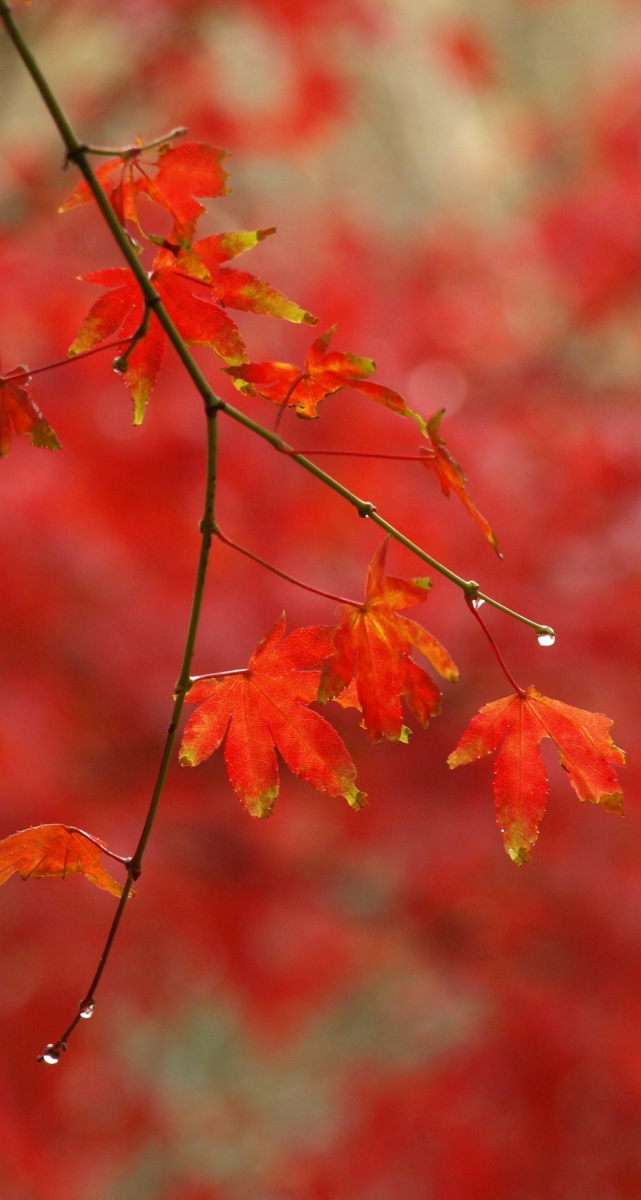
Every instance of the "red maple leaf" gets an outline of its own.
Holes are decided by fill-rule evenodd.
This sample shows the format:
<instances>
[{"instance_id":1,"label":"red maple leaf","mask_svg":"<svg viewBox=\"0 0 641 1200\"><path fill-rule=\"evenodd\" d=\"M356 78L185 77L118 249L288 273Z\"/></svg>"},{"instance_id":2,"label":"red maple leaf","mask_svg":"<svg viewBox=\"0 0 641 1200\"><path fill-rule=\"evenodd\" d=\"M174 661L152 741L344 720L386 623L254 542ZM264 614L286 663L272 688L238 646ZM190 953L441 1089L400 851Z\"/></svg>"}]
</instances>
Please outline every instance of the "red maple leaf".
<instances>
[{"instance_id":1,"label":"red maple leaf","mask_svg":"<svg viewBox=\"0 0 641 1200\"><path fill-rule=\"evenodd\" d=\"M240 800L254 817L267 817L271 812L278 794L279 780L275 746L291 770L320 790L335 796L343 795L356 810L365 804L365 796L356 787L356 769L340 736L324 718L307 707L317 696L320 674L317 665L331 650L330 630L324 626L301 628L286 637L284 613L257 647L246 670L221 679L205 678L195 681L186 698L199 706L187 723L180 749L181 766L196 766L217 750L225 737L225 760L229 779Z\"/></svg>"},{"instance_id":2,"label":"red maple leaf","mask_svg":"<svg viewBox=\"0 0 641 1200\"><path fill-rule=\"evenodd\" d=\"M562 765L581 801L590 800L610 811L621 812L623 797L612 764L625 765L625 754L612 743L608 730L613 722L603 714L588 712L540 695L531 685L522 695L515 694L486 705L473 718L455 750L448 758L448 765L453 768L491 753L502 742L495 764L494 793L498 822L508 854L519 866L528 860L546 809L549 785L539 746L542 737L550 737L558 748Z\"/></svg>"},{"instance_id":3,"label":"red maple leaf","mask_svg":"<svg viewBox=\"0 0 641 1200\"><path fill-rule=\"evenodd\" d=\"M0 885L4 883L16 872L24 879L52 876L63 878L76 873L83 873L92 883L120 898L123 889L102 866L101 857L103 853L110 854L103 842L77 829L58 824L46 824L19 831L0 841Z\"/></svg>"},{"instance_id":4,"label":"red maple leaf","mask_svg":"<svg viewBox=\"0 0 641 1200\"><path fill-rule=\"evenodd\" d=\"M256 392L279 405L295 408L297 416L311 420L319 416L318 405L326 396L346 387L360 392L402 416L413 416L425 431L424 422L420 416L408 407L402 397L391 389L369 381L376 370L374 360L344 352L328 351L329 342L338 326L334 325L311 344L303 368L288 363L272 362L250 363L246 365L233 365L223 369L235 379L251 386L246 389L250 395Z\"/></svg>"},{"instance_id":5,"label":"red maple leaf","mask_svg":"<svg viewBox=\"0 0 641 1200\"><path fill-rule=\"evenodd\" d=\"M140 226L137 208L138 196L143 193L169 213L174 223L173 233L180 243L188 242L193 235L197 219L207 210L195 197L219 197L229 192L226 182L229 174L222 167L222 161L227 152L203 143L188 142L173 148L168 142L161 146L151 159L145 157L143 152L132 151L104 162L95 169L95 173L108 195L121 223L131 220ZM84 179L58 211L63 212L93 199L93 195Z\"/></svg>"},{"instance_id":6,"label":"red maple leaf","mask_svg":"<svg viewBox=\"0 0 641 1200\"><path fill-rule=\"evenodd\" d=\"M354 677L364 726L373 742L378 742L384 736L391 740L407 740L408 732L403 725L401 699L404 698L423 728L427 728L430 718L440 713L441 693L431 678L411 657L412 646L417 648L443 677L452 680L458 679L458 670L444 647L417 622L400 615L395 611L421 603L426 597L430 584L428 579L407 580L384 575L388 537L376 552L367 572L365 602L360 606L341 604L336 611L337 627L334 631L332 653L323 665L319 697L323 703L340 695Z\"/></svg>"},{"instance_id":7,"label":"red maple leaf","mask_svg":"<svg viewBox=\"0 0 641 1200\"><path fill-rule=\"evenodd\" d=\"M275 232L275 227L254 231L233 231L210 236L196 242L190 250L181 251L176 258L176 269L199 278L209 286L218 303L224 306L261 315L269 315L294 322L315 325L318 319L266 282L247 272L222 267L221 264L239 255Z\"/></svg>"},{"instance_id":8,"label":"red maple leaf","mask_svg":"<svg viewBox=\"0 0 641 1200\"><path fill-rule=\"evenodd\" d=\"M434 414L427 423L426 428L431 444L430 448L420 448L426 468L434 470L439 480L443 494L448 497L451 490L457 494L472 517L479 525L499 556L502 557L498 549L497 540L492 528L473 503L465 488L465 476L460 467L448 451L439 431L441 420L445 411L444 407Z\"/></svg>"},{"instance_id":9,"label":"red maple leaf","mask_svg":"<svg viewBox=\"0 0 641 1200\"><path fill-rule=\"evenodd\" d=\"M12 381L11 376L4 377L0 376L0 457L6 456L9 452L12 432L30 435L31 444L53 450L61 447L56 435L40 411L24 386L29 380L23 377L28 368L21 366L14 369L14 373L21 376L20 384Z\"/></svg>"},{"instance_id":10,"label":"red maple leaf","mask_svg":"<svg viewBox=\"0 0 641 1200\"><path fill-rule=\"evenodd\" d=\"M176 327L187 342L210 346L225 362L239 364L247 361L245 344L236 323L225 310L225 306L279 317L296 322L314 323L315 318L268 284L244 272L221 269L216 265L239 254L267 236L272 229L219 234L196 243L192 249L175 254L166 249L159 250L155 257L150 277ZM91 348L121 329L123 337L132 336L140 326L144 310L142 293L133 273L127 268L109 268L82 277L85 281L111 288L92 307L68 352L72 356ZM130 353L124 378L134 401L134 424L141 423L161 366L167 337L155 314L151 312L148 330ZM209 266L223 277L213 277Z\"/></svg>"}]
</instances>

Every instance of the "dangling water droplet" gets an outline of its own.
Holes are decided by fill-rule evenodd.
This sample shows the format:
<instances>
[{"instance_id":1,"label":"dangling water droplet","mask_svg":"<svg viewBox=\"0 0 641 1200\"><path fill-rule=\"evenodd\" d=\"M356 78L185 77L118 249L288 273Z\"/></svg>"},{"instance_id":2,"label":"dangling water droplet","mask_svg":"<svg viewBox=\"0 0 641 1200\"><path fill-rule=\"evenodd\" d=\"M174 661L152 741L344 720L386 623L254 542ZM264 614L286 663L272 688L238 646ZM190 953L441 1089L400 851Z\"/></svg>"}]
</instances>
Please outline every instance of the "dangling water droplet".
<instances>
[{"instance_id":1,"label":"dangling water droplet","mask_svg":"<svg viewBox=\"0 0 641 1200\"><path fill-rule=\"evenodd\" d=\"M80 1017L84 1019L88 1019L92 1017L95 1009L95 1002L91 1000L82 1003L79 1010Z\"/></svg>"},{"instance_id":2,"label":"dangling water droplet","mask_svg":"<svg viewBox=\"0 0 641 1200\"><path fill-rule=\"evenodd\" d=\"M478 610L486 601L482 598L478 596L473 599L472 604L475 610Z\"/></svg>"},{"instance_id":3,"label":"dangling water droplet","mask_svg":"<svg viewBox=\"0 0 641 1200\"><path fill-rule=\"evenodd\" d=\"M551 630L548 632L540 634L537 638L538 644L545 647L549 647L555 644L555 633Z\"/></svg>"},{"instance_id":4,"label":"dangling water droplet","mask_svg":"<svg viewBox=\"0 0 641 1200\"><path fill-rule=\"evenodd\" d=\"M59 1048L53 1044L48 1044L45 1048L43 1054L38 1057L38 1062L44 1062L50 1065L54 1065L58 1063L61 1056L61 1052Z\"/></svg>"},{"instance_id":5,"label":"dangling water droplet","mask_svg":"<svg viewBox=\"0 0 641 1200\"><path fill-rule=\"evenodd\" d=\"M132 235L126 229L124 231L131 245L138 254L141 254L143 250L143 247L139 241Z\"/></svg>"},{"instance_id":6,"label":"dangling water droplet","mask_svg":"<svg viewBox=\"0 0 641 1200\"><path fill-rule=\"evenodd\" d=\"M112 362L112 367L115 372L119 374L124 374L128 368L128 360L123 356L116 356Z\"/></svg>"}]
</instances>

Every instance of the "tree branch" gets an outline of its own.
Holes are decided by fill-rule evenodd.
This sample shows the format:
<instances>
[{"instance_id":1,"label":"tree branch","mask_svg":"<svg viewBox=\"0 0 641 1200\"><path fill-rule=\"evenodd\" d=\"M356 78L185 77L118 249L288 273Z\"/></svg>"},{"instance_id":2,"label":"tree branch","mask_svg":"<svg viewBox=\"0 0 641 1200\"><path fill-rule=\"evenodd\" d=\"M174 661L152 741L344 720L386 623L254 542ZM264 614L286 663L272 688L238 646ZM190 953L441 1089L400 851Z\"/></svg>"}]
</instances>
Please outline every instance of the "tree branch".
<instances>
[{"instance_id":1,"label":"tree branch","mask_svg":"<svg viewBox=\"0 0 641 1200\"><path fill-rule=\"evenodd\" d=\"M127 878L94 976L73 1020L58 1040L48 1045L38 1060L50 1063L58 1062L62 1051L66 1050L69 1038L83 1018L93 1013L95 994L108 960L134 882L140 876L143 857L156 815L173 753L176 736L186 694L191 684L191 667L202 606L212 540L215 527L215 504L217 469L217 406L207 408L207 467L204 511L201 523L201 545L195 585L181 668L176 686L173 709L157 776L144 825L132 859L126 860Z\"/></svg>"},{"instance_id":2,"label":"tree branch","mask_svg":"<svg viewBox=\"0 0 641 1200\"><path fill-rule=\"evenodd\" d=\"M135 143L122 147L101 147L83 144L83 153L97 156L118 157L125 159L133 158L145 152L156 148L178 137L184 136L189 130L184 126L178 126L149 142L139 144ZM68 153L66 161L72 161Z\"/></svg>"},{"instance_id":3,"label":"tree branch","mask_svg":"<svg viewBox=\"0 0 641 1200\"><path fill-rule=\"evenodd\" d=\"M273 433L224 401L213 391L167 312L117 217L87 158L87 147L79 140L41 71L14 20L7 0L0 0L0 18L41 95L67 148L67 152L82 172L110 230L140 287L146 304L152 307L207 407L215 406L290 457L349 502L362 517L369 517L394 538L468 594L479 597L507 615L534 629L540 635L554 636L554 631L547 625L541 624L520 614L478 590L476 581L467 581L429 555L377 513L374 504L362 500L338 481L284 443L277 433Z\"/></svg>"},{"instance_id":4,"label":"tree branch","mask_svg":"<svg viewBox=\"0 0 641 1200\"><path fill-rule=\"evenodd\" d=\"M538 635L555 636L550 626L539 623L511 609L480 590L477 581L467 581L430 555L379 514L372 503L361 499L328 473L284 442L280 437L225 401L220 400L221 410L268 442L278 451L285 454L341 496L356 509L361 517L368 517L382 528L393 538L406 547L470 596L479 598L505 614L535 630Z\"/></svg>"},{"instance_id":5,"label":"tree branch","mask_svg":"<svg viewBox=\"0 0 641 1200\"><path fill-rule=\"evenodd\" d=\"M208 434L208 459L204 516L201 523L202 540L195 587L180 674L177 682L173 709L156 781L146 818L135 853L128 863L126 882L94 977L74 1019L58 1041L47 1046L40 1061L56 1062L80 1020L93 1012L95 993L108 961L133 883L140 874L143 857L159 805L174 747L178 725L190 681L190 671L199 623L212 538L216 530L214 514L217 448L217 413L222 411L287 455L353 506L361 517L368 517L433 568L463 590L468 601L479 598L544 635L552 635L552 630L512 610L480 591L476 582L466 581L423 550L377 513L375 505L360 498L305 457L286 445L281 438L222 400L212 389L163 305L155 288L88 161L88 154L112 153L105 148L90 147L79 140L15 22L8 0L0 0L0 19L41 96L66 146L66 162L73 161L81 171L111 233L140 288L144 300L146 321L152 308L204 402ZM115 153L129 158L145 148L131 146ZM167 140L170 135L146 145L150 148Z\"/></svg>"}]
</instances>

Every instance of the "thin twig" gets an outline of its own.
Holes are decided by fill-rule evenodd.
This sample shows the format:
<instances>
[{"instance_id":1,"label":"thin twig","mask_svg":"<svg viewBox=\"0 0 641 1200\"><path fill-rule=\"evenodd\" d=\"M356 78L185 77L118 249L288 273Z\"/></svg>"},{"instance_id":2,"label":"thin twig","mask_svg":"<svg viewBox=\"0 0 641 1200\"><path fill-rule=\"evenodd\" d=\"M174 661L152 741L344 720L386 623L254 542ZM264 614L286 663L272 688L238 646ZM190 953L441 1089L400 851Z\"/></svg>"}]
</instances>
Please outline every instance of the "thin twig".
<instances>
[{"instance_id":1,"label":"thin twig","mask_svg":"<svg viewBox=\"0 0 641 1200\"><path fill-rule=\"evenodd\" d=\"M362 607L361 602L352 600L313 586L302 581L283 571L254 553L225 536L220 529L216 528L215 533L218 539L235 550L257 563L271 572L300 588L340 604L346 604L358 608Z\"/></svg>"},{"instance_id":2,"label":"thin twig","mask_svg":"<svg viewBox=\"0 0 641 1200\"><path fill-rule=\"evenodd\" d=\"M379 514L371 502L362 500L337 480L298 451L288 445L277 435L225 401L221 401L221 410L271 444L275 449L291 458L355 507L360 516L369 518L402 544L465 592L478 597L505 614L535 630L539 634L555 635L552 628L528 618L481 591L477 582L465 580L430 555Z\"/></svg>"},{"instance_id":3,"label":"thin twig","mask_svg":"<svg viewBox=\"0 0 641 1200\"><path fill-rule=\"evenodd\" d=\"M83 153L100 156L111 157L119 157L125 159L131 158L136 156L186 134L189 130L184 126L179 126L174 128L167 133L144 144L133 143L123 147L102 147L83 144ZM70 160L69 154L66 160Z\"/></svg>"},{"instance_id":4,"label":"thin twig","mask_svg":"<svg viewBox=\"0 0 641 1200\"><path fill-rule=\"evenodd\" d=\"M191 684L191 669L203 598L211 545L215 526L214 518L217 468L217 406L207 409L207 471L204 512L201 524L201 545L195 587L180 673L176 686L173 709L155 785L142 831L133 858L125 861L128 868L124 888L95 974L74 1018L57 1042L49 1044L39 1061L45 1061L45 1054L54 1055L53 1062L67 1046L68 1040L80 1022L84 1013L93 1011L96 991L107 963L133 884L140 874L143 857L164 787L173 752L179 722L187 692Z\"/></svg>"}]
</instances>

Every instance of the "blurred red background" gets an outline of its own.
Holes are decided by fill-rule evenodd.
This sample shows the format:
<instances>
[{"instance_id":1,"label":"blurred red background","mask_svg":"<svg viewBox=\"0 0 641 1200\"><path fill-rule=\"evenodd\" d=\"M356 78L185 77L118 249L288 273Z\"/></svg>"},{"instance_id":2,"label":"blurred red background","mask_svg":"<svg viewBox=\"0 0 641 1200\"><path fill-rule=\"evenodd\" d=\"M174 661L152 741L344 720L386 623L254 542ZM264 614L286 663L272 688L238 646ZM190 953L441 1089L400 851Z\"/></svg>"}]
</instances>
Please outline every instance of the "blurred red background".
<instances>
[{"instance_id":1,"label":"blurred red background","mask_svg":"<svg viewBox=\"0 0 641 1200\"><path fill-rule=\"evenodd\" d=\"M641 842L637 800L641 573L641 6L633 0L250 0L37 0L17 15L83 136L115 145L186 123L192 136L230 149L233 195L211 203L203 232L277 224L278 236L254 250L249 267L319 315L319 330L340 321L335 346L377 358L378 376L426 415L445 405L444 436L470 476L470 492L496 529L506 559L500 564L454 497L448 504L420 464L337 462L336 473L435 556L520 611L557 628L556 648L542 650L529 630L491 611L487 617L518 679L566 702L612 715L616 742L630 750L625 820L579 805L551 753L551 801L533 861L520 871L505 856L493 815L489 761L451 775L444 762L477 705L504 694L505 683L460 594L440 577L420 617L451 650L463 677L445 688L444 714L408 745L369 746L353 713L332 714L355 757L371 806L359 816L286 773L274 817L258 823L240 809L218 756L192 773L173 766L141 882L101 988L96 1011L55 1071L36 1064L36 1054L65 1027L91 977L114 905L82 879L8 885L0 891L0 1197L16 1200L636 1200L641 1194ZM31 390L65 446L55 456L18 442L0 466L0 836L40 821L76 822L124 853L134 846L155 774L182 648L196 559L204 463L202 404L171 355L142 429L132 429L129 397L103 355L36 378ZM74 182L46 113L5 38L0 38L3 111L0 120L0 338L4 367L62 358L96 292L73 277L120 260L93 209L54 216ZM250 434L222 421L220 520L226 533L318 586L357 595L380 532ZM291 625L329 621L332 608L216 546L194 670L238 668L285 606ZM284 435L296 444L416 451L414 430L354 393L328 398L315 426L286 417ZM241 314L251 357L300 360L310 331ZM239 401L212 353L198 355L221 393ZM423 573L409 554L392 547L394 573ZM258 419L272 421L273 409L259 398L240 402Z\"/></svg>"}]
</instances>

